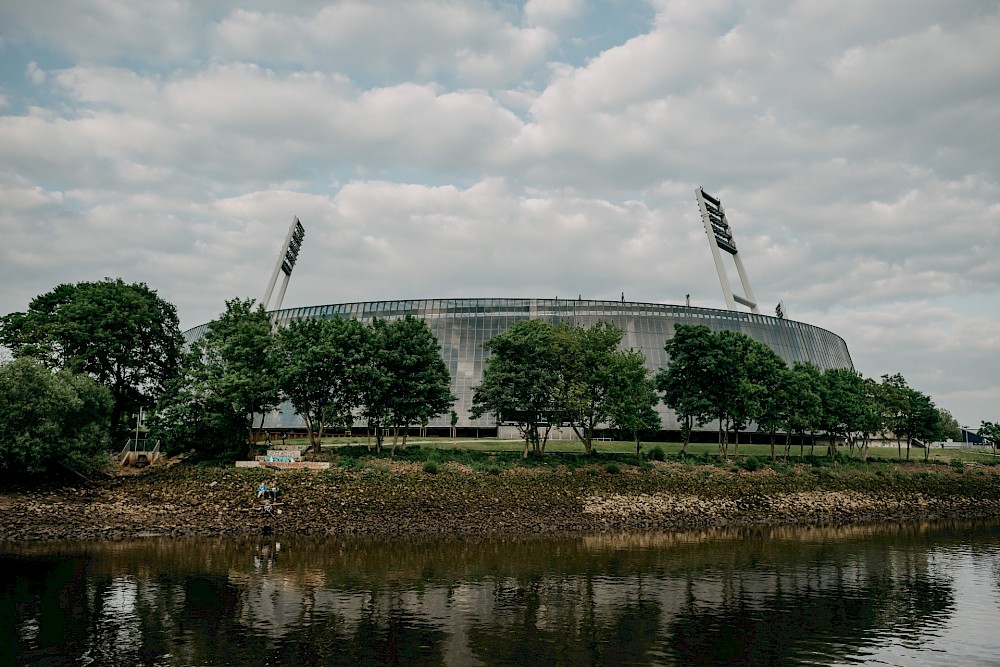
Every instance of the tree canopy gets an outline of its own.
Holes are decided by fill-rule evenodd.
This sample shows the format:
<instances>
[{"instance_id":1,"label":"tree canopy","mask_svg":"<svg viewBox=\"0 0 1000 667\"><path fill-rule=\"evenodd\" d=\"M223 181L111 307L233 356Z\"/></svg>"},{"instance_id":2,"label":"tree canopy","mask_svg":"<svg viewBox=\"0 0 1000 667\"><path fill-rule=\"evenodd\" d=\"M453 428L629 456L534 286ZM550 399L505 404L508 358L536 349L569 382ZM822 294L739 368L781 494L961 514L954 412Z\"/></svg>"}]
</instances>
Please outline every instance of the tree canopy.
<instances>
[{"instance_id":1,"label":"tree canopy","mask_svg":"<svg viewBox=\"0 0 1000 667\"><path fill-rule=\"evenodd\" d=\"M432 418L449 411L455 400L450 391L450 374L440 354L440 346L425 321L408 316L390 321L376 320L372 322L367 348L368 366L362 378L367 387L362 393L363 408L376 427L377 442L381 447L383 426L388 424L396 435L400 428L404 429L404 443L408 426L425 423ZM397 443L394 434L393 447Z\"/></svg>"},{"instance_id":2,"label":"tree canopy","mask_svg":"<svg viewBox=\"0 0 1000 667\"><path fill-rule=\"evenodd\" d=\"M277 330L272 351L271 365L280 390L304 419L311 444L318 451L324 428L330 426L349 428L353 421L353 412L361 403L361 368L364 362L366 337L363 325L358 320L334 318L330 319L302 319L293 321L286 327Z\"/></svg>"},{"instance_id":3,"label":"tree canopy","mask_svg":"<svg viewBox=\"0 0 1000 667\"><path fill-rule=\"evenodd\" d=\"M494 415L498 423L513 422L524 439L524 456L528 457L529 448L537 455L542 455L554 417L558 411L558 399L557 390L560 377L553 325L541 320L517 321L506 331L485 342L484 346L491 354L486 361L481 384L475 388L471 413L475 419L489 412Z\"/></svg>"},{"instance_id":4,"label":"tree canopy","mask_svg":"<svg viewBox=\"0 0 1000 667\"><path fill-rule=\"evenodd\" d=\"M65 369L51 370L29 356L0 364L0 446L0 470L30 475L45 473L63 464L77 471L93 467L99 462L95 457L106 443L113 401L110 391L87 375L75 374Z\"/></svg>"},{"instance_id":5,"label":"tree canopy","mask_svg":"<svg viewBox=\"0 0 1000 667\"><path fill-rule=\"evenodd\" d=\"M0 319L0 342L11 349L15 357L33 357L51 368L60 368L75 373L85 373L110 389L113 397L111 425L115 435L120 437L126 431L125 418L143 406L150 406L178 371L183 341L179 331L175 308L143 283L127 284L120 279L106 279L102 281L60 285L31 301L27 311L11 313Z\"/></svg>"},{"instance_id":6,"label":"tree canopy","mask_svg":"<svg viewBox=\"0 0 1000 667\"><path fill-rule=\"evenodd\" d=\"M152 433L169 449L175 449L197 442L202 453L207 456L233 456L252 439L253 416L273 409L278 404L278 389L271 363L273 340L270 318L261 305L256 308L252 299L226 301L226 310L220 317L209 323L203 336L194 342L185 358L181 375L169 385L158 404L156 414L152 420Z\"/></svg>"}]
</instances>

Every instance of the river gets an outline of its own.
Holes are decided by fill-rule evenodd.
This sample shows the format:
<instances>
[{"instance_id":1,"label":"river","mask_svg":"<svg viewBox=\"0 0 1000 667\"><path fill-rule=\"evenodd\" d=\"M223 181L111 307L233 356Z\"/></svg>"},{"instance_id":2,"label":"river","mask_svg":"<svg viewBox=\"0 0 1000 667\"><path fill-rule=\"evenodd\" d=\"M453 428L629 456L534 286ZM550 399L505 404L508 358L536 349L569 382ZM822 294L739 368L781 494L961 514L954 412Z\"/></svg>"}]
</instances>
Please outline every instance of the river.
<instances>
[{"instance_id":1,"label":"river","mask_svg":"<svg viewBox=\"0 0 1000 667\"><path fill-rule=\"evenodd\" d=\"M484 538L365 539L285 537L150 539L132 542L0 544L0 665L91 665L634 665L795 664L970 665L1000 664L1000 522L941 522L920 524L720 529L681 533L644 533Z\"/></svg>"}]
</instances>

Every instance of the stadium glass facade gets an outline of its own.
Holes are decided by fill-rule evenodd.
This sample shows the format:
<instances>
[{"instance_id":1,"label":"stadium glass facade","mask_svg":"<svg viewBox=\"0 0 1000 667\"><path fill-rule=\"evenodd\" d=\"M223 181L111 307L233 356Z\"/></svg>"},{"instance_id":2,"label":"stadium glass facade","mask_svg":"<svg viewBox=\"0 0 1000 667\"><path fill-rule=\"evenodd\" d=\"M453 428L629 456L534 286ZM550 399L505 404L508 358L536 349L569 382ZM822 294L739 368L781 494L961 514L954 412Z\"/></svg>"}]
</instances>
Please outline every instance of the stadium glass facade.
<instances>
[{"instance_id":1,"label":"stadium glass facade","mask_svg":"<svg viewBox=\"0 0 1000 667\"><path fill-rule=\"evenodd\" d=\"M541 319L589 327L603 319L624 329L623 347L639 350L645 355L647 367L654 373L669 362L663 345L672 335L676 324L704 325L714 331L735 330L769 346L790 365L796 361L811 362L821 368L854 368L845 340L831 332L804 323L752 313L674 305L612 301L543 299L484 298L480 299L436 299L362 302L284 309L273 313L278 326L302 318L352 317L368 324L373 318L393 319L411 315L426 322L440 344L442 356L451 374L453 395L457 397L454 409L459 416L458 427L495 428L496 422L490 415L474 421L469 415L474 388L480 383L486 358L482 344L520 320ZM267 416L265 428L299 428L303 424L288 404L280 412ZM659 408L665 429L675 429L679 426L672 412L661 404ZM430 427L448 427L449 415L443 415L430 423ZM185 333L189 341L199 337L206 324Z\"/></svg>"}]
</instances>

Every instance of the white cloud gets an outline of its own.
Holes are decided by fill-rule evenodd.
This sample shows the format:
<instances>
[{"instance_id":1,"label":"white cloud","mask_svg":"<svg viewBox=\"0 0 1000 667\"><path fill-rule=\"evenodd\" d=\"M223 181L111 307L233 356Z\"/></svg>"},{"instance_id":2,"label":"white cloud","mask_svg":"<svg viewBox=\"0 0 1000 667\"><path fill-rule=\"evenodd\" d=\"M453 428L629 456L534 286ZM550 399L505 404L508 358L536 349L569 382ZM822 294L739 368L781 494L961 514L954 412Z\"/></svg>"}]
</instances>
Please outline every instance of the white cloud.
<instances>
[{"instance_id":1,"label":"white cloud","mask_svg":"<svg viewBox=\"0 0 1000 667\"><path fill-rule=\"evenodd\" d=\"M528 0L524 6L524 15L526 23L530 25L556 27L568 21L579 17L584 11L584 3L580 0Z\"/></svg>"},{"instance_id":2,"label":"white cloud","mask_svg":"<svg viewBox=\"0 0 1000 667\"><path fill-rule=\"evenodd\" d=\"M846 338L860 370L868 375L899 371L966 421L996 418L996 300L1000 284L1000 46L1000 11L993 2L915 0L761 3L709 0L657 0L653 20L622 3L604 9L570 0L525 3L342 2L104 3L55 1L0 6L0 36L9 78L0 86L0 311L18 310L55 284L113 276L145 281L178 305L184 325L196 325L219 312L226 297L259 296L292 214L305 222L308 236L285 302L290 305L385 298L494 295L626 298L720 306L723 302L692 194L697 184L723 199L762 309L783 299L794 318L822 324Z\"/></svg>"},{"instance_id":3,"label":"white cloud","mask_svg":"<svg viewBox=\"0 0 1000 667\"><path fill-rule=\"evenodd\" d=\"M253 59L265 62L291 64L333 72L368 71L390 79L408 75L424 81L440 76L454 76L466 84L495 86L519 80L526 71L541 64L548 50L554 46L554 34L537 27L518 28L504 14L485 5L424 0L407 2L370 3L351 1L332 3L311 14L301 14L236 10L217 23L214 29L215 50L226 57L240 60Z\"/></svg>"}]
</instances>

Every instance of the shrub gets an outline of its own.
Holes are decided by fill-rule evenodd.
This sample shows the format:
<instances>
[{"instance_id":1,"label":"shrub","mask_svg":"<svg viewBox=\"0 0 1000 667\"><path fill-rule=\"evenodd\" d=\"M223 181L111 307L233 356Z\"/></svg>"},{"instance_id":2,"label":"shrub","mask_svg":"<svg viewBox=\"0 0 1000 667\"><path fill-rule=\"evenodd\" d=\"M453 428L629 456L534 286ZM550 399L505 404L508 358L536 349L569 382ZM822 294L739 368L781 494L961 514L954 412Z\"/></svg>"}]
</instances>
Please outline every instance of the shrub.
<instances>
[{"instance_id":1,"label":"shrub","mask_svg":"<svg viewBox=\"0 0 1000 667\"><path fill-rule=\"evenodd\" d=\"M775 462L771 464L771 468L777 473L784 475L795 475L795 468L791 465L787 464L783 462Z\"/></svg>"},{"instance_id":2,"label":"shrub","mask_svg":"<svg viewBox=\"0 0 1000 667\"><path fill-rule=\"evenodd\" d=\"M761 469L764 465L759 458L751 456L744 459L738 463L743 469L752 472Z\"/></svg>"},{"instance_id":3,"label":"shrub","mask_svg":"<svg viewBox=\"0 0 1000 667\"><path fill-rule=\"evenodd\" d=\"M612 462L605 465L605 471L610 474L620 474L620 467L616 463Z\"/></svg>"},{"instance_id":4,"label":"shrub","mask_svg":"<svg viewBox=\"0 0 1000 667\"><path fill-rule=\"evenodd\" d=\"M425 462L423 468L424 472L431 474L437 474L438 470L437 461L429 460Z\"/></svg>"},{"instance_id":5,"label":"shrub","mask_svg":"<svg viewBox=\"0 0 1000 667\"><path fill-rule=\"evenodd\" d=\"M650 449L647 456L649 460L658 461L665 461L665 452L661 446L655 446Z\"/></svg>"},{"instance_id":6,"label":"shrub","mask_svg":"<svg viewBox=\"0 0 1000 667\"><path fill-rule=\"evenodd\" d=\"M346 470L352 470L361 467L361 462L357 459L351 456L341 456L337 464L342 468Z\"/></svg>"},{"instance_id":7,"label":"shrub","mask_svg":"<svg viewBox=\"0 0 1000 667\"><path fill-rule=\"evenodd\" d=\"M958 471L963 471L965 466L964 467L964 462L960 459L953 459L949 462L951 467Z\"/></svg>"}]
</instances>

